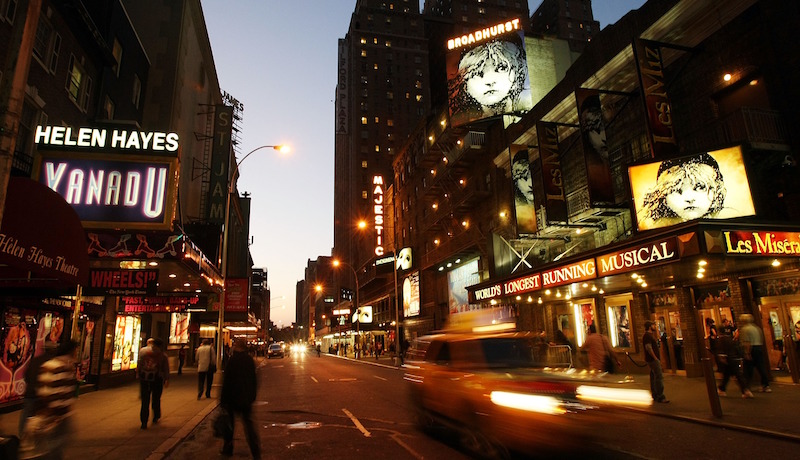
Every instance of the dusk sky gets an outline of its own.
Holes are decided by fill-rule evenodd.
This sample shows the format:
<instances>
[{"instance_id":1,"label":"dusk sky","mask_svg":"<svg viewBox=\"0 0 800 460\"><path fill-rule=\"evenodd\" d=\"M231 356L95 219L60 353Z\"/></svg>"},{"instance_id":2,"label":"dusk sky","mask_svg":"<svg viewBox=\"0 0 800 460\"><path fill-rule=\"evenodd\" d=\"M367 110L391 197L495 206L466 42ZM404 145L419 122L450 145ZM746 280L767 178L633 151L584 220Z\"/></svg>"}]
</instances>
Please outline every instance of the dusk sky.
<instances>
[{"instance_id":1,"label":"dusk sky","mask_svg":"<svg viewBox=\"0 0 800 460\"><path fill-rule=\"evenodd\" d=\"M253 240L251 250L255 267L267 269L272 299L271 318L278 327L287 327L295 321L295 290L297 281L302 280L308 260L332 253L333 239L334 101L336 84L338 39L345 37L356 0L201 0L221 88L244 105L240 157L262 145L289 144L292 150L287 156L270 149L260 150L249 157L240 167L239 192L250 192L252 199L251 232ZM615 22L627 12L640 7L646 0L593 0L594 15L602 27ZM536 11L542 0L529 0L530 12Z\"/></svg>"}]
</instances>

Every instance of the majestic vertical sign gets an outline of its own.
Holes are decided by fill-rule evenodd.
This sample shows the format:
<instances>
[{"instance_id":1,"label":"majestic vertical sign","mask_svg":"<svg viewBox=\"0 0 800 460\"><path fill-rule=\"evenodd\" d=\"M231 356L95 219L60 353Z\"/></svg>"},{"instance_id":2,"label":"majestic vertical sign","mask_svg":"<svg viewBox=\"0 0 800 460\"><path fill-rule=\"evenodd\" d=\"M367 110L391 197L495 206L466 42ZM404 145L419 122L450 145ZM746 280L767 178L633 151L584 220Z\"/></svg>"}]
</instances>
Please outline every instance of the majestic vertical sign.
<instances>
[{"instance_id":1,"label":"majestic vertical sign","mask_svg":"<svg viewBox=\"0 0 800 460\"><path fill-rule=\"evenodd\" d=\"M375 231L375 247L374 252L376 256L383 256L385 252L384 244L384 185L383 176L379 175L375 175L373 178L373 209L374 223L373 227Z\"/></svg>"},{"instance_id":2,"label":"majestic vertical sign","mask_svg":"<svg viewBox=\"0 0 800 460\"><path fill-rule=\"evenodd\" d=\"M347 134L349 130L348 121L348 93L349 89L348 82L348 77L349 73L348 69L349 57L347 43L344 39L340 39L338 43L338 71L336 93L336 134Z\"/></svg>"},{"instance_id":3,"label":"majestic vertical sign","mask_svg":"<svg viewBox=\"0 0 800 460\"><path fill-rule=\"evenodd\" d=\"M207 218L210 223L223 224L225 219L225 211L229 179L228 174L230 163L233 107L224 105L215 105L214 129L211 164L211 176L208 194Z\"/></svg>"},{"instance_id":4,"label":"majestic vertical sign","mask_svg":"<svg viewBox=\"0 0 800 460\"><path fill-rule=\"evenodd\" d=\"M587 175L587 180L590 205L595 207L614 203L614 194L604 119L599 92L591 89L578 88L575 92L580 124Z\"/></svg>"},{"instance_id":5,"label":"majestic vertical sign","mask_svg":"<svg viewBox=\"0 0 800 460\"><path fill-rule=\"evenodd\" d=\"M529 160L529 151L526 146L516 145L510 145L510 151L512 158L511 171L513 183L515 212L517 225L517 232L520 234L534 234L537 230L536 211L532 175Z\"/></svg>"},{"instance_id":6,"label":"majestic vertical sign","mask_svg":"<svg viewBox=\"0 0 800 460\"><path fill-rule=\"evenodd\" d=\"M558 124L539 121L536 123L539 148L539 160L541 164L542 180L544 188L544 202L547 223L567 223L568 214L563 179L562 168L559 157Z\"/></svg>"},{"instance_id":7,"label":"majestic vertical sign","mask_svg":"<svg viewBox=\"0 0 800 460\"><path fill-rule=\"evenodd\" d=\"M651 153L654 158L662 158L677 155L679 150L675 136L671 110L671 103L666 89L661 48L657 43L641 39L635 39L633 45L634 52L647 121L648 134L651 147Z\"/></svg>"}]
</instances>

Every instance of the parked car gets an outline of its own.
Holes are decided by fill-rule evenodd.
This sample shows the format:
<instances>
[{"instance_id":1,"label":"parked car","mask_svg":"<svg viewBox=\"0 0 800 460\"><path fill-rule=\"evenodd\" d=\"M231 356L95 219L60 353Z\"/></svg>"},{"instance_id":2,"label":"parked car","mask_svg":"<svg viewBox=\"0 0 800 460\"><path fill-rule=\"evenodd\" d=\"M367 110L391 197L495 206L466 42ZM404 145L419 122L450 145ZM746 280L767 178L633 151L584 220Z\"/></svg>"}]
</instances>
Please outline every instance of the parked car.
<instances>
[{"instance_id":1,"label":"parked car","mask_svg":"<svg viewBox=\"0 0 800 460\"><path fill-rule=\"evenodd\" d=\"M418 422L425 431L434 432L443 429L457 433L462 446L480 456L505 457L511 452L535 453L537 448L547 449L578 445L595 431L608 429L614 422L614 408L626 405L648 406L653 403L648 391L631 388L632 378L575 369L560 362L553 366L548 360L562 360L539 335L522 332L474 332L477 328L463 328L421 337L414 341L406 356L404 379L408 384L411 401L418 411Z\"/></svg>"},{"instance_id":2,"label":"parked car","mask_svg":"<svg viewBox=\"0 0 800 460\"><path fill-rule=\"evenodd\" d=\"M284 358L285 355L283 345L279 343L273 343L269 345L267 355L269 360L273 357L277 357Z\"/></svg>"}]
</instances>

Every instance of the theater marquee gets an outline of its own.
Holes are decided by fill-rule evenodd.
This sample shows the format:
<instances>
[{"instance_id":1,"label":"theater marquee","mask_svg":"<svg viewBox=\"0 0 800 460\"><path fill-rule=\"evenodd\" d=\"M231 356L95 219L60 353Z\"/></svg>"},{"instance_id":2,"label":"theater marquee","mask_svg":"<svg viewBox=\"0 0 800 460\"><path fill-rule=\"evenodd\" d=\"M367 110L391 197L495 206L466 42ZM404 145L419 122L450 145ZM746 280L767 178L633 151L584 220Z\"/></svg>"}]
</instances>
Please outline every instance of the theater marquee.
<instances>
[{"instance_id":1,"label":"theater marquee","mask_svg":"<svg viewBox=\"0 0 800 460\"><path fill-rule=\"evenodd\" d=\"M42 151L36 168L37 180L62 196L76 211L85 228L167 229L172 222L177 184L176 159L169 157L153 157L137 155L93 154L47 151Z\"/></svg>"}]
</instances>

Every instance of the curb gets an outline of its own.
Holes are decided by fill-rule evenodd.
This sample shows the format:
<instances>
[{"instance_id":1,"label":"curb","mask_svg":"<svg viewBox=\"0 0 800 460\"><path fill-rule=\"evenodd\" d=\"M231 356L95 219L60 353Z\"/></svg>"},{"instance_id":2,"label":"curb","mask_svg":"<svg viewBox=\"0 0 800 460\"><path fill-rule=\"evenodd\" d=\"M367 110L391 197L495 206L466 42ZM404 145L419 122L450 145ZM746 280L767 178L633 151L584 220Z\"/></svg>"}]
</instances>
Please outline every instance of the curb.
<instances>
[{"instance_id":1,"label":"curb","mask_svg":"<svg viewBox=\"0 0 800 460\"><path fill-rule=\"evenodd\" d=\"M683 415L655 412L645 409L641 409L632 407L628 407L624 409L634 412L639 413L693 423L747 433L760 435L797 443L800 443L800 435L796 435L748 426L728 423L719 421L705 419Z\"/></svg>"},{"instance_id":2,"label":"curb","mask_svg":"<svg viewBox=\"0 0 800 460\"><path fill-rule=\"evenodd\" d=\"M200 424L219 404L219 401L215 399L185 424L177 431L154 450L151 453L146 459L149 460L162 460Z\"/></svg>"}]
</instances>

